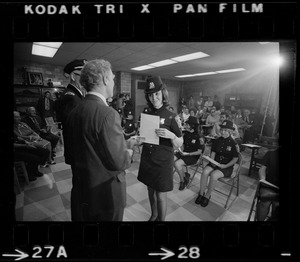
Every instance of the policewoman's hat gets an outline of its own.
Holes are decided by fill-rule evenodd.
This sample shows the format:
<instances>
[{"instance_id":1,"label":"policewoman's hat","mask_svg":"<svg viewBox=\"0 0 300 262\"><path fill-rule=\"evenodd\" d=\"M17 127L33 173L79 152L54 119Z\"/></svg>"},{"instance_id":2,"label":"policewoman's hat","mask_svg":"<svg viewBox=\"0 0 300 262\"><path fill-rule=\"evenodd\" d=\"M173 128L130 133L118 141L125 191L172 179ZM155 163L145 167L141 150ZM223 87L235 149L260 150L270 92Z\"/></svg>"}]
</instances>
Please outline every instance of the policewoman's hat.
<instances>
[{"instance_id":1,"label":"policewoman's hat","mask_svg":"<svg viewBox=\"0 0 300 262\"><path fill-rule=\"evenodd\" d=\"M164 84L159 76L154 76L156 77L148 77L146 81L147 83L145 90L145 94L151 94L160 91L164 86L165 88L165 84Z\"/></svg>"}]
</instances>

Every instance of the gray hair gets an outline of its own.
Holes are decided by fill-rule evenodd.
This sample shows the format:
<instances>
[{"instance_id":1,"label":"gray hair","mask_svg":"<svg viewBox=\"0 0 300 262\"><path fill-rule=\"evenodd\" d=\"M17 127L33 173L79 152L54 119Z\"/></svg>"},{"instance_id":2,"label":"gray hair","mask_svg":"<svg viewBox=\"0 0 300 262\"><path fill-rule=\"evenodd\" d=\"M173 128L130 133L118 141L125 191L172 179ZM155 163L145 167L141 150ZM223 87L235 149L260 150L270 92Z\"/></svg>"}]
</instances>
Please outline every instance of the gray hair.
<instances>
[{"instance_id":1,"label":"gray hair","mask_svg":"<svg viewBox=\"0 0 300 262\"><path fill-rule=\"evenodd\" d=\"M80 82L81 84L88 92L93 90L95 88L93 87L102 86L103 84L103 80L107 73L111 70L111 66L110 62L107 61L102 59L96 59L90 61L86 63L81 71Z\"/></svg>"}]
</instances>

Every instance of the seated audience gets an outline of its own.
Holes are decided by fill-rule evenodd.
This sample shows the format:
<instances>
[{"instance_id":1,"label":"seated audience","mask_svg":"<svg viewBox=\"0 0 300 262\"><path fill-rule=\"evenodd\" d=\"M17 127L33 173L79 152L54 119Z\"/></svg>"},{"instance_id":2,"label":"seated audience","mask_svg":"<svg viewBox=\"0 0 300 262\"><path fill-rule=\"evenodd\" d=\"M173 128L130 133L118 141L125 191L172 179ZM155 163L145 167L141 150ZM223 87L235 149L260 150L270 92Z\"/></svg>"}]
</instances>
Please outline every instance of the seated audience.
<instances>
[{"instance_id":1,"label":"seated audience","mask_svg":"<svg viewBox=\"0 0 300 262\"><path fill-rule=\"evenodd\" d=\"M33 107L29 107L25 110L27 115L22 119L22 122L26 123L28 126L42 138L50 142L51 143L52 153L52 158L55 157L55 149L58 142L60 138L56 135L51 133L45 122L41 117L36 114L36 109Z\"/></svg>"},{"instance_id":2,"label":"seated audience","mask_svg":"<svg viewBox=\"0 0 300 262\"><path fill-rule=\"evenodd\" d=\"M14 111L14 133L18 138L28 142L32 142L35 147L43 148L47 148L50 152L52 152L50 142L42 138L35 132L25 123L21 121L20 113L18 111ZM52 159L52 153L51 153L48 159L48 163L52 165L57 163Z\"/></svg>"},{"instance_id":3,"label":"seated audience","mask_svg":"<svg viewBox=\"0 0 300 262\"><path fill-rule=\"evenodd\" d=\"M26 163L26 167L29 181L33 181L37 179L35 178L43 176L43 173L39 172L38 167L38 165L44 165L49 157L50 153L48 149L34 146L34 143L26 141L14 135L14 161L23 161Z\"/></svg>"},{"instance_id":4,"label":"seated audience","mask_svg":"<svg viewBox=\"0 0 300 262\"><path fill-rule=\"evenodd\" d=\"M213 99L212 101L211 96L208 96L207 99L204 104L204 107L207 107L209 111L210 111L210 110L213 105Z\"/></svg>"},{"instance_id":5,"label":"seated audience","mask_svg":"<svg viewBox=\"0 0 300 262\"><path fill-rule=\"evenodd\" d=\"M131 137L135 135L136 135L136 131L137 129L134 121L133 116L131 111L129 111L127 117L123 119L125 120L123 128L124 136L125 139L127 140Z\"/></svg>"},{"instance_id":6,"label":"seated audience","mask_svg":"<svg viewBox=\"0 0 300 262\"><path fill-rule=\"evenodd\" d=\"M265 221L270 211L270 208L272 208L271 215L269 220L276 221L278 220L279 212L279 189L275 187L278 187L279 187L279 153L278 149L272 151L268 151L265 155L262 161L262 165L259 171L259 175L260 181L266 181L276 186L274 187L270 186L266 186L265 187L263 183L260 188L258 200L256 208L256 216L258 221Z\"/></svg>"},{"instance_id":7,"label":"seated audience","mask_svg":"<svg viewBox=\"0 0 300 262\"><path fill-rule=\"evenodd\" d=\"M175 155L175 168L180 178L180 183L179 190L183 190L189 182L189 173L184 173L183 169L185 165L191 165L197 162L205 147L203 137L200 137L197 131L198 129L198 121L196 117L190 116L186 123L186 131L183 136L183 151L180 147Z\"/></svg>"},{"instance_id":8,"label":"seated audience","mask_svg":"<svg viewBox=\"0 0 300 262\"><path fill-rule=\"evenodd\" d=\"M207 116L205 124L207 126L204 132L205 135L211 135L211 131L212 131L214 124L218 122L220 118L220 115L215 112L217 111L213 108L212 108L209 115Z\"/></svg>"},{"instance_id":9,"label":"seated audience","mask_svg":"<svg viewBox=\"0 0 300 262\"><path fill-rule=\"evenodd\" d=\"M212 192L216 185L218 179L222 177L230 177L233 171L234 164L238 161L238 153L235 140L230 136L230 130L233 130L233 122L226 120L220 125L221 129L220 129L222 136L213 141L212 144L210 159L211 158L220 164L216 165L210 162L204 169L200 181L200 187L199 194L195 201L196 204L200 204L201 206L206 207L210 200ZM210 176L209 183L207 183Z\"/></svg>"},{"instance_id":10,"label":"seated audience","mask_svg":"<svg viewBox=\"0 0 300 262\"><path fill-rule=\"evenodd\" d=\"M188 118L189 118L190 114L189 110L187 106L183 106L182 109L182 111L180 115L181 121L183 128L185 128L185 123Z\"/></svg>"}]
</instances>

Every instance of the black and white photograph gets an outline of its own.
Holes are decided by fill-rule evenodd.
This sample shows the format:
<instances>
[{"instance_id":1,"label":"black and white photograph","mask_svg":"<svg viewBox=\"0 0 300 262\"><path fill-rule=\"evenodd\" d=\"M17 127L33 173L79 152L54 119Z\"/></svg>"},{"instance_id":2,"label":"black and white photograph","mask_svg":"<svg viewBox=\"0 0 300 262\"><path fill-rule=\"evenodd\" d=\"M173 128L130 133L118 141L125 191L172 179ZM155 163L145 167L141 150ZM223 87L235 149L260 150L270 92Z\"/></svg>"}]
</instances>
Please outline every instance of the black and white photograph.
<instances>
[{"instance_id":1,"label":"black and white photograph","mask_svg":"<svg viewBox=\"0 0 300 262\"><path fill-rule=\"evenodd\" d=\"M14 87L17 91L22 85L22 68L39 68L45 79L50 78L60 88L37 87L40 97L44 102L42 108L37 104L23 105L17 102L14 106L14 122L15 152L14 167L16 198L16 221L228 221L278 221L280 212L279 199L279 163L278 154L280 134L279 104L280 96L279 71L290 63L281 55L279 42L238 42L62 42L58 43L22 42L14 43ZM145 139L140 132L140 126L158 126L152 129L157 142ZM46 48L56 49L52 57L31 54L40 47ZM47 125L44 112L51 109L52 126ZM30 126L25 119L33 119ZM50 89L52 96L46 96Z\"/></svg>"}]
</instances>

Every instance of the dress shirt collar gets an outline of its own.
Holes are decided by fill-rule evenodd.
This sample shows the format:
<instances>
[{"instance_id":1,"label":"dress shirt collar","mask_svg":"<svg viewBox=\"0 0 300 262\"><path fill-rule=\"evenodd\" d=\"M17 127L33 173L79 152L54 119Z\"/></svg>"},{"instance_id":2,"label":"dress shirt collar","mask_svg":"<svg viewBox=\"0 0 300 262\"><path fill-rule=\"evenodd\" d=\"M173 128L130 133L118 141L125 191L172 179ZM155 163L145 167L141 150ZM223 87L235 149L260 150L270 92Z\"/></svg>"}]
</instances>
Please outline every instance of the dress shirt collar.
<instances>
[{"instance_id":1,"label":"dress shirt collar","mask_svg":"<svg viewBox=\"0 0 300 262\"><path fill-rule=\"evenodd\" d=\"M108 105L105 98L102 94L95 92L89 91L91 92L86 93L89 94L97 96L102 99L106 106L108 106Z\"/></svg>"}]
</instances>

